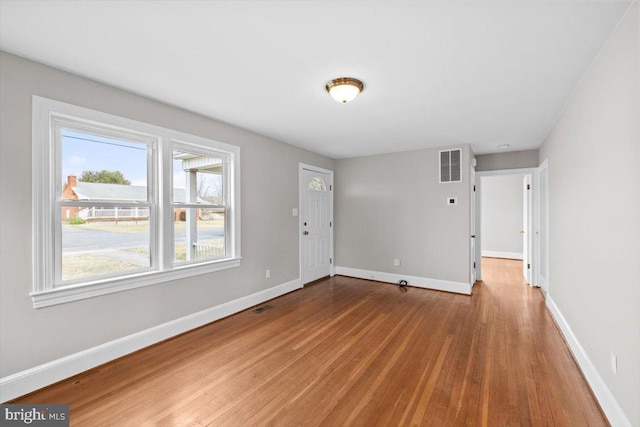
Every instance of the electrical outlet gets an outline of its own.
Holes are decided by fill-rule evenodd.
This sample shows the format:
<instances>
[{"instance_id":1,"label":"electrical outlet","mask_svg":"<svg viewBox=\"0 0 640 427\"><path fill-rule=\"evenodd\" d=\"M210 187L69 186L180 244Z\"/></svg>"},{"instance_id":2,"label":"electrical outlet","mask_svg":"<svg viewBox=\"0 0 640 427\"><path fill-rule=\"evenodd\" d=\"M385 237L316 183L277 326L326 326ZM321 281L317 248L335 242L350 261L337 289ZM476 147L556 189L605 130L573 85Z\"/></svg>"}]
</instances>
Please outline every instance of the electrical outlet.
<instances>
[{"instance_id":1,"label":"electrical outlet","mask_svg":"<svg viewBox=\"0 0 640 427\"><path fill-rule=\"evenodd\" d=\"M402 264L401 263L399 259L394 259L393 262L393 266L398 267Z\"/></svg>"},{"instance_id":2,"label":"electrical outlet","mask_svg":"<svg viewBox=\"0 0 640 427\"><path fill-rule=\"evenodd\" d=\"M266 278L269 279L271 275L270 269L267 269L266 272Z\"/></svg>"},{"instance_id":3,"label":"electrical outlet","mask_svg":"<svg viewBox=\"0 0 640 427\"><path fill-rule=\"evenodd\" d=\"M612 352L610 353L611 359L611 369L614 374L617 374L617 356Z\"/></svg>"},{"instance_id":4,"label":"electrical outlet","mask_svg":"<svg viewBox=\"0 0 640 427\"><path fill-rule=\"evenodd\" d=\"M292 215L293 217L297 217L299 213L298 208L292 208Z\"/></svg>"}]
</instances>

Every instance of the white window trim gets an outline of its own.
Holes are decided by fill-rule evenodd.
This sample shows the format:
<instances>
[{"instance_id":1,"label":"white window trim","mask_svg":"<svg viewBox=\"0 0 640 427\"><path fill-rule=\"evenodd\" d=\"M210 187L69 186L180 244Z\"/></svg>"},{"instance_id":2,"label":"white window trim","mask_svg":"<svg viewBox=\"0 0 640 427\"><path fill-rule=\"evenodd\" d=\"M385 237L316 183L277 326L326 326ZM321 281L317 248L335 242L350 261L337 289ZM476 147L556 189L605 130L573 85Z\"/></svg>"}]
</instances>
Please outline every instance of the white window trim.
<instances>
[{"instance_id":1,"label":"white window trim","mask_svg":"<svg viewBox=\"0 0 640 427\"><path fill-rule=\"evenodd\" d=\"M239 266L241 261L240 147L109 114L40 97L33 96L32 145L32 257L33 285L31 295L35 309L184 278ZM148 187L157 188L158 208L156 226L157 230L149 229L152 235L162 228L157 238L164 241L159 246L163 252L151 270L136 272L115 278L106 278L54 288L56 217L55 213L56 185L56 153L51 140L52 120L57 117L118 129L157 140L156 155L160 160L157 172L152 174ZM171 197L171 141L221 152L229 159L227 182L229 208L227 214L231 219L227 228L229 242L229 257L196 264L178 265L174 266L169 258L173 224L163 219L172 214Z\"/></svg>"}]
</instances>

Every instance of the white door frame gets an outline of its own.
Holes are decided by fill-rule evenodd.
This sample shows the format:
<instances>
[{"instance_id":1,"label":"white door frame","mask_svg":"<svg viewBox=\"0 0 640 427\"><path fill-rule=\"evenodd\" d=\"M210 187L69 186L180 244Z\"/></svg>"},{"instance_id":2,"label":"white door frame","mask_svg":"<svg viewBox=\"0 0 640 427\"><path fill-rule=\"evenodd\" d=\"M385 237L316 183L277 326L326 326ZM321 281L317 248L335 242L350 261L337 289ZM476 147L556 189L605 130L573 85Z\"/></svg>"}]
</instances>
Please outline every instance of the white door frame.
<instances>
[{"instance_id":1,"label":"white door frame","mask_svg":"<svg viewBox=\"0 0 640 427\"><path fill-rule=\"evenodd\" d=\"M470 256L471 260L470 265L470 283L472 288L477 280L479 280L477 273L478 271L480 260L477 255L478 253L477 246L479 241L476 239L478 228L478 216L476 213L476 209L478 205L477 199L478 195L476 191L476 182L477 180L475 168L471 166L470 171L470 192L471 196L470 211L470 219L471 217L470 226Z\"/></svg>"},{"instance_id":2,"label":"white door frame","mask_svg":"<svg viewBox=\"0 0 640 427\"><path fill-rule=\"evenodd\" d=\"M529 209L531 213L529 220L530 230L534 231L529 233L528 239L530 251L531 275L530 286L537 286L538 274L538 259L539 249L533 235L538 232L538 222L537 218L538 206L537 185L538 181L538 168L522 168L518 169L506 169L502 170L476 171L476 255L476 259L481 260L481 247L482 237L481 232L482 192L482 177L513 175L528 175L531 177L532 189L531 205ZM482 273L481 262L478 262L476 272L476 280L482 280Z\"/></svg>"},{"instance_id":3,"label":"white door frame","mask_svg":"<svg viewBox=\"0 0 640 427\"><path fill-rule=\"evenodd\" d=\"M533 285L535 281L533 271L534 267L533 240L536 238L533 230L533 219L534 215L532 190L534 186L533 179L533 175L526 174L523 178L522 186L521 188L523 192L523 225L522 229L524 233L523 237L523 275L527 284ZM527 266L524 265L527 261Z\"/></svg>"},{"instance_id":4,"label":"white door frame","mask_svg":"<svg viewBox=\"0 0 640 427\"><path fill-rule=\"evenodd\" d=\"M534 203L536 207L535 237L534 244L537 249L534 253L535 257L535 264L536 268L533 271L537 285L541 287L545 292L549 293L549 198L549 186L548 161L546 158L537 169L534 182L536 190L534 193ZM544 247L540 241L540 233L542 221L546 221ZM542 186L540 175L544 170L546 173L546 185ZM542 272L542 257L545 257L545 261L546 271ZM546 197L545 208L543 212L541 200Z\"/></svg>"},{"instance_id":5,"label":"white door frame","mask_svg":"<svg viewBox=\"0 0 640 427\"><path fill-rule=\"evenodd\" d=\"M334 211L333 207L334 201L333 191L334 171L303 163L299 163L299 199L298 204L299 230L298 234L299 238L299 278L301 285L301 287L304 286L303 279L303 256L302 252L303 244L302 240L303 232L303 220L302 216L303 208L303 201L304 193L307 189L304 183L303 171L305 170L318 172L330 175L329 202L329 216L331 223L329 237L330 277L334 277L335 273L334 246L334 230L335 226L334 219Z\"/></svg>"}]
</instances>

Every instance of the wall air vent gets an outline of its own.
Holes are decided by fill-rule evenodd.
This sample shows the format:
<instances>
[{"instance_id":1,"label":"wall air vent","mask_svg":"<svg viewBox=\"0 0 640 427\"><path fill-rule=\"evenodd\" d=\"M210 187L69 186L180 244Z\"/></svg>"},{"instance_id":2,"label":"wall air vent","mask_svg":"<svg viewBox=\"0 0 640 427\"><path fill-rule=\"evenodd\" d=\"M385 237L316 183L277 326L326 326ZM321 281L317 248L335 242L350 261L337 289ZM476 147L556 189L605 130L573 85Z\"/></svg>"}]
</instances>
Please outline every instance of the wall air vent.
<instances>
[{"instance_id":1,"label":"wall air vent","mask_svg":"<svg viewBox=\"0 0 640 427\"><path fill-rule=\"evenodd\" d=\"M442 150L439 152L440 156L440 183L461 182L462 180L462 149L454 149L452 150Z\"/></svg>"}]
</instances>

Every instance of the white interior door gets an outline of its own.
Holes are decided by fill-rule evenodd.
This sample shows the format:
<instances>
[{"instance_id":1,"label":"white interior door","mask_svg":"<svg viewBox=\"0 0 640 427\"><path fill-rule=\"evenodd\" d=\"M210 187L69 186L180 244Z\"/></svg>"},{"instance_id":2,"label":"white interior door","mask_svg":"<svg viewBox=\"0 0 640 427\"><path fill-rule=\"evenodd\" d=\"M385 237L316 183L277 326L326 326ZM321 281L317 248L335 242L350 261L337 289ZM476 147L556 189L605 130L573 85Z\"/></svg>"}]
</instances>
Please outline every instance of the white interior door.
<instances>
[{"instance_id":1,"label":"white interior door","mask_svg":"<svg viewBox=\"0 0 640 427\"><path fill-rule=\"evenodd\" d=\"M470 244L470 256L471 286L473 286L477 279L477 264L479 261L476 256L476 244L477 240L476 238L477 234L476 225L476 176L475 169L472 167L470 171L471 198L470 205L471 209L470 216L470 229L471 233Z\"/></svg>"},{"instance_id":2,"label":"white interior door","mask_svg":"<svg viewBox=\"0 0 640 427\"><path fill-rule=\"evenodd\" d=\"M531 240L530 236L531 226L531 175L525 175L523 179L523 226L522 230L523 246L523 273L526 283L531 284Z\"/></svg>"},{"instance_id":3,"label":"white interior door","mask_svg":"<svg viewBox=\"0 0 640 427\"><path fill-rule=\"evenodd\" d=\"M323 277L330 275L330 233L331 229L330 206L331 175L319 171L303 169L301 183L301 227L302 233L301 244L302 270L301 274L302 284L308 283Z\"/></svg>"}]
</instances>

